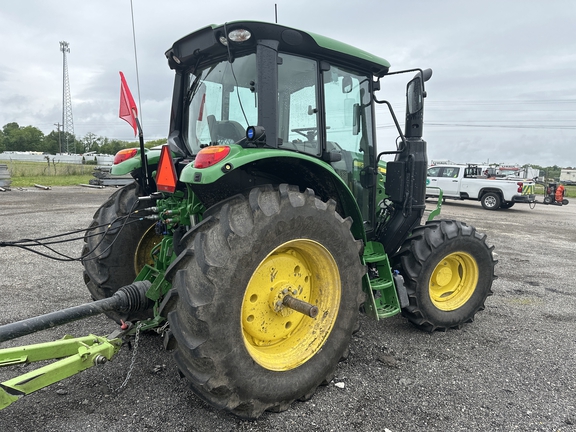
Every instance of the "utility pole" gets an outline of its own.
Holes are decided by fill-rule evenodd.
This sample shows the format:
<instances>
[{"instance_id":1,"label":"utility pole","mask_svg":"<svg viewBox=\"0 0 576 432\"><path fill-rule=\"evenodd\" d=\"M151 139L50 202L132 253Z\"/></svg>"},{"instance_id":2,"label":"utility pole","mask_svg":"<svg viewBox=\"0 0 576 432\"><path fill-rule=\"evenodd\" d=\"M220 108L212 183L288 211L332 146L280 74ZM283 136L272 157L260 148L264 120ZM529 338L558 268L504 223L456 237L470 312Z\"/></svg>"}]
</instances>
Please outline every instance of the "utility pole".
<instances>
[{"instance_id":1,"label":"utility pole","mask_svg":"<svg viewBox=\"0 0 576 432\"><path fill-rule=\"evenodd\" d=\"M59 153L62 154L62 142L60 128L60 127L64 125L59 124L61 123L56 123L55 126L57 126L58 133L59 147Z\"/></svg>"},{"instance_id":2,"label":"utility pole","mask_svg":"<svg viewBox=\"0 0 576 432\"><path fill-rule=\"evenodd\" d=\"M62 107L62 124L66 147L66 153L70 152L69 144L69 139L74 137L74 130L71 99L67 62L67 56L66 54L70 52L69 43L61 40L60 45L60 50L63 54L63 84ZM76 152L75 145L75 139L74 142L74 153Z\"/></svg>"}]
</instances>

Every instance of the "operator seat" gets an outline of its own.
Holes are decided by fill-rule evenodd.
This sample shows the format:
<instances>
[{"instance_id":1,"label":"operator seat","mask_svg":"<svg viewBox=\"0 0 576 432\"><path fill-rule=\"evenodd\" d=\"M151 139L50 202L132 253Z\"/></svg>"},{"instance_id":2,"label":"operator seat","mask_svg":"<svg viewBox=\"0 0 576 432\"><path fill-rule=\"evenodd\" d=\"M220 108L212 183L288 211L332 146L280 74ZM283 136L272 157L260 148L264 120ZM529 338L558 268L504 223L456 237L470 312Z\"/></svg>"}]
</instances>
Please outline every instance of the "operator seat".
<instances>
[{"instance_id":1,"label":"operator seat","mask_svg":"<svg viewBox=\"0 0 576 432\"><path fill-rule=\"evenodd\" d=\"M242 127L240 123L232 120L227 120L217 121L214 115L209 115L207 118L211 138L212 142L230 141L237 142L245 137L245 128Z\"/></svg>"}]
</instances>

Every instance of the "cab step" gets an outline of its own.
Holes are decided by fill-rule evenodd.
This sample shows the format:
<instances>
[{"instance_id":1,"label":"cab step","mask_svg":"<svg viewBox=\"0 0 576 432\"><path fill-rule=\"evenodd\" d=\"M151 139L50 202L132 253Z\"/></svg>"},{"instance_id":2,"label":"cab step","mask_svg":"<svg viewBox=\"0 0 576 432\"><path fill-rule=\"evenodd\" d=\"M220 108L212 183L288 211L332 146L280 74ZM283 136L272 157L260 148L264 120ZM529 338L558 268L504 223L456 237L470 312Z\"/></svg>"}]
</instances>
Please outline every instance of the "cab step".
<instances>
[{"instance_id":1,"label":"cab step","mask_svg":"<svg viewBox=\"0 0 576 432\"><path fill-rule=\"evenodd\" d=\"M408 305L408 299L401 275L394 275L390 267L388 256L385 252L382 244L378 242L367 242L364 251L363 258L368 267L368 271L364 277L363 286L367 296L367 300L364 306L365 311L368 316L376 319L387 318L395 315L401 312L402 307Z\"/></svg>"}]
</instances>

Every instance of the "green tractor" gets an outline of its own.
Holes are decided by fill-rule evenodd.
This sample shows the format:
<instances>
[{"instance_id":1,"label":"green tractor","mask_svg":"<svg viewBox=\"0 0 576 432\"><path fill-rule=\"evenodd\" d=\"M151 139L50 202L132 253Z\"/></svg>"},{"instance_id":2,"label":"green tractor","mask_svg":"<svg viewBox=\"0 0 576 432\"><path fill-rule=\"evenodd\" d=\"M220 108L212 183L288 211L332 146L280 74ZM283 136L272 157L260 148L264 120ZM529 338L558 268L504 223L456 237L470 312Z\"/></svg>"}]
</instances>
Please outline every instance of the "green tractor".
<instances>
[{"instance_id":1,"label":"green tractor","mask_svg":"<svg viewBox=\"0 0 576 432\"><path fill-rule=\"evenodd\" d=\"M473 227L454 220L424 220L427 165L426 143L422 138L424 89L432 71L419 69L390 73L388 61L329 38L275 24L247 21L205 27L175 42L165 55L175 76L168 143L160 150L130 149L117 154L112 174L131 174L136 181L114 193L96 213L86 235L83 256L86 283L94 300L110 299L125 285L146 281L144 311L106 311L116 322L135 322L139 330L162 329L166 349L173 350L177 366L197 395L214 406L244 418L256 418L265 411L285 411L293 401L310 399L318 386L331 380L339 361L347 355L351 337L359 325L359 312L378 320L400 313L423 331L448 330L472 321L491 293L495 261L484 236ZM416 73L406 88L406 125L403 133L389 102L376 98L382 78L404 72ZM375 104L386 104L398 130L398 140L389 151L376 152ZM383 155L393 155L394 161L381 162Z\"/></svg>"}]
</instances>

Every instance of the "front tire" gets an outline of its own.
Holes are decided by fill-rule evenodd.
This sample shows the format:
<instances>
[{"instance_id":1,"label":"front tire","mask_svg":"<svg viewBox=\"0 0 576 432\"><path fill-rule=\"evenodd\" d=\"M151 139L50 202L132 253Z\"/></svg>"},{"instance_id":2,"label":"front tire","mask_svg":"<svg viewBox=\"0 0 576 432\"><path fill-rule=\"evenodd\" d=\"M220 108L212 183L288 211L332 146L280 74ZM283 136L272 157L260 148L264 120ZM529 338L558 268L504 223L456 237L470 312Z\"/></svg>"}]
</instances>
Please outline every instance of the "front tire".
<instances>
[{"instance_id":1,"label":"front tire","mask_svg":"<svg viewBox=\"0 0 576 432\"><path fill-rule=\"evenodd\" d=\"M458 221L448 220L430 221L424 226L416 227L411 237L407 239L394 259L395 267L403 274L409 298L409 305L402 310L403 315L416 326L426 331L445 330L453 328L461 328L464 323L472 322L476 313L484 309L484 304L487 297L492 294L491 288L494 278L494 267L496 263L492 255L493 247L487 247L485 235L477 232L475 228Z\"/></svg>"},{"instance_id":2,"label":"front tire","mask_svg":"<svg viewBox=\"0 0 576 432\"><path fill-rule=\"evenodd\" d=\"M176 350L174 355L178 368L187 377L194 392L214 406L231 412L243 418L256 418L266 410L283 411L296 399L308 399L323 381L330 380L340 359L346 354L362 298L361 281L364 271L360 261L361 242L355 240L350 231L351 219L344 220L336 213L334 201L325 203L316 198L312 190L301 193L294 187L281 185L277 191L270 186L253 189L248 196L238 195L214 206L204 214L204 220L184 237L187 247L167 271L167 277L173 280L173 290L167 315ZM282 300L287 294L319 308L317 318L310 318L283 305Z\"/></svg>"}]
</instances>

